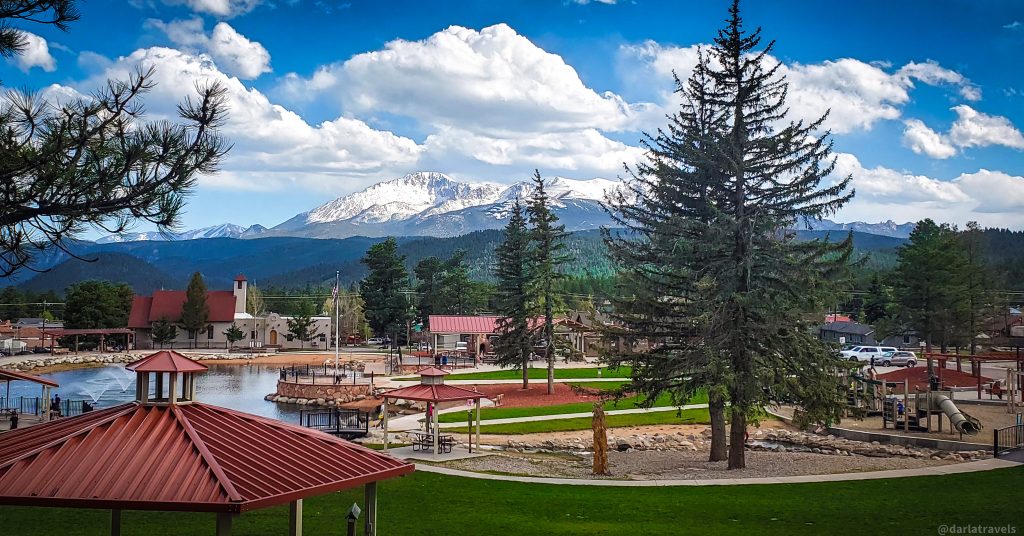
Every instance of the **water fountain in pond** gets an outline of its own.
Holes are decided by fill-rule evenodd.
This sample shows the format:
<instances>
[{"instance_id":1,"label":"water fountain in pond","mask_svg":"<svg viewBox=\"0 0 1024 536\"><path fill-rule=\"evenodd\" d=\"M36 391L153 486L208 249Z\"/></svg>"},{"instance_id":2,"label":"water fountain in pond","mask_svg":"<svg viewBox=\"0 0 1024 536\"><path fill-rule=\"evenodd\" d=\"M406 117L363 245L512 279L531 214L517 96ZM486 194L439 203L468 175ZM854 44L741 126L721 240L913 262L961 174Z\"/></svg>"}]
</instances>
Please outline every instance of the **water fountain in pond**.
<instances>
[{"instance_id":1,"label":"water fountain in pond","mask_svg":"<svg viewBox=\"0 0 1024 536\"><path fill-rule=\"evenodd\" d=\"M106 382L87 382L87 386L80 390L79 394L85 395L91 398L93 405L97 404L102 395L110 388L110 384ZM89 386L88 383L94 383L95 387Z\"/></svg>"},{"instance_id":2,"label":"water fountain in pond","mask_svg":"<svg viewBox=\"0 0 1024 536\"><path fill-rule=\"evenodd\" d=\"M134 385L134 376L128 372L125 368L121 367L108 368L107 371L106 376L112 378L120 388L122 393L127 392L128 389Z\"/></svg>"}]
</instances>

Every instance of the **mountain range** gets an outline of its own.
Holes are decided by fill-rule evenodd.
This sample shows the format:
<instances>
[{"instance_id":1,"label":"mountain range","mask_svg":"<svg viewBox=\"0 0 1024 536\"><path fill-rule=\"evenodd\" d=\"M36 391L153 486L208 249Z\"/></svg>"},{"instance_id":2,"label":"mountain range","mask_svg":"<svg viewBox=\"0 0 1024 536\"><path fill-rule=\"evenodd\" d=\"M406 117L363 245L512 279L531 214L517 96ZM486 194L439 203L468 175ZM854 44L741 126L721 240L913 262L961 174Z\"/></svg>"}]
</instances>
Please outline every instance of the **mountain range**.
<instances>
[{"instance_id":1,"label":"mountain range","mask_svg":"<svg viewBox=\"0 0 1024 536\"><path fill-rule=\"evenodd\" d=\"M255 238L278 237L331 238L402 236L454 237L477 231L502 228L506 223L513 200L528 198L535 187L530 181L508 185L479 182L459 182L440 172L417 172L396 179L375 184L361 191L335 199L309 211L301 213L269 229L260 225L243 226L229 223L177 233L139 232L104 236L97 243L189 240L207 238ZM612 223L601 204L607 191L621 185L618 181L599 178L584 180L555 177L547 181L546 185L553 210L568 231L591 230ZM907 238L914 227L913 223L898 224L892 221L877 223L854 222L844 223L823 220L800 227L806 230L831 231L853 231L900 238Z\"/></svg>"}]
</instances>

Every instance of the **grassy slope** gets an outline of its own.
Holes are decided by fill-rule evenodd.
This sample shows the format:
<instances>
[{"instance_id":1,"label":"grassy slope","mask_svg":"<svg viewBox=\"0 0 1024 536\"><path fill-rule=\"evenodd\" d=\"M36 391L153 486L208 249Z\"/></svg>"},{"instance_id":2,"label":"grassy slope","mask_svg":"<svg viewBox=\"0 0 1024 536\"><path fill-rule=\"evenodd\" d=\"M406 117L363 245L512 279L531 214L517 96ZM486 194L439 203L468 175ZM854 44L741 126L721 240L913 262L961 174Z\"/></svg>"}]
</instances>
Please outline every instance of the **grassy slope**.
<instances>
[{"instance_id":1,"label":"grassy slope","mask_svg":"<svg viewBox=\"0 0 1024 536\"><path fill-rule=\"evenodd\" d=\"M513 369L505 369L493 371L457 374L452 374L445 376L445 380L513 380L522 378L522 371ZM555 379L590 379L598 377L596 368L570 368L568 369L555 369ZM622 367L611 369L601 367L601 371L604 378L629 378L631 374L631 367ZM547 379L547 370L543 368L530 368L529 373L529 378L535 380ZM400 381L418 381L420 377L403 377L394 379Z\"/></svg>"},{"instance_id":2,"label":"grassy slope","mask_svg":"<svg viewBox=\"0 0 1024 536\"><path fill-rule=\"evenodd\" d=\"M709 423L709 414L707 409L689 409L681 411L681 415L674 411L663 411L647 413L608 415L606 421L608 427L622 427L667 424L682 424ZM589 430L593 426L591 417L557 419L516 423L481 425L481 433L509 435L549 432L583 430ZM466 433L467 427L445 428L445 432L458 433Z\"/></svg>"},{"instance_id":3,"label":"grassy slope","mask_svg":"<svg viewBox=\"0 0 1024 536\"><path fill-rule=\"evenodd\" d=\"M582 402L547 406L485 408L481 410L481 421L497 419L590 412L593 408L593 402ZM625 398L618 401L612 400L606 401L605 410L631 409L639 406L639 398ZM445 423L466 422L466 415L462 412L452 412L438 415L439 422ZM664 407L672 405L671 397L666 394L658 397L653 405L655 407ZM688 403L693 404L707 403L707 395L699 394L691 399Z\"/></svg>"},{"instance_id":4,"label":"grassy slope","mask_svg":"<svg viewBox=\"0 0 1024 536\"><path fill-rule=\"evenodd\" d=\"M412 536L441 534L590 535L642 534L647 535L715 534L720 535L781 534L791 535L936 534L939 525L1014 525L1019 532L1024 526L1024 514L1014 493L1024 481L1024 466L1008 469L959 475L811 484L649 488L624 488L530 484L467 479L423 472L380 484L379 534ZM5 536L98 536L108 534L109 512L93 510L0 507ZM138 512L123 512L123 535L161 536L214 533L213 514ZM354 501L363 502L361 489L305 500L304 533L315 535L344 533L343 515ZM235 533L254 536L287 534L288 506L247 512L235 520ZM923 489L934 495L931 500L920 500ZM896 506L912 500L912 508Z\"/></svg>"}]
</instances>

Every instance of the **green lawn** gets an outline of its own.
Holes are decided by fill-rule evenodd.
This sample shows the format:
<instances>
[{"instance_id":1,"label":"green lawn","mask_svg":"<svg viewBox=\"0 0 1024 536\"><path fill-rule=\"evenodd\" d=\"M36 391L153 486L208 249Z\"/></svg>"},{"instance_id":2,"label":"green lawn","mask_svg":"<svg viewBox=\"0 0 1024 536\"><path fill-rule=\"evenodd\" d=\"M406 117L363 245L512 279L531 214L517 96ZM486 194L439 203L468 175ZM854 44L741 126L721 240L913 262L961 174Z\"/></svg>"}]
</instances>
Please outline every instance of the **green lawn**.
<instances>
[{"instance_id":1,"label":"green lawn","mask_svg":"<svg viewBox=\"0 0 1024 536\"><path fill-rule=\"evenodd\" d=\"M669 410L647 413L608 415L606 421L608 427L622 427L667 424L703 424L710 423L708 409L689 409L679 412ZM583 430L588 430L592 428L591 417L557 419L516 423L481 425L481 433L488 434L515 435L519 434ZM466 433L468 427L444 428L444 432L459 433Z\"/></svg>"},{"instance_id":2,"label":"green lawn","mask_svg":"<svg viewBox=\"0 0 1024 536\"><path fill-rule=\"evenodd\" d=\"M1016 493L1024 479L1024 466L985 472L911 478L810 484L628 488L527 484L462 478L421 472L379 485L379 534L404 536L497 534L522 535L726 535L781 534L798 536L843 535L936 535L940 526L1013 526L1018 534L1024 529L1024 513ZM109 512L101 510L0 507L4 535L13 536L99 536L109 534ZM124 511L121 532L127 536L171 536L214 533L214 514L142 512ZM304 501L304 530L309 535L344 534L344 514L354 501L362 502L361 488ZM288 506L243 513L235 522L234 533L249 536L275 536L287 533ZM922 489L934 496L929 500L921 500ZM899 501L912 503L912 507L898 507Z\"/></svg>"},{"instance_id":3,"label":"green lawn","mask_svg":"<svg viewBox=\"0 0 1024 536\"><path fill-rule=\"evenodd\" d=\"M581 402L547 406L521 407L494 407L481 409L481 421L497 419L590 412L593 408L593 402ZM628 409L639 407L639 397L629 397L617 401L613 400L606 401L605 410ZM465 412L459 412L443 413L438 416L439 422L448 423L467 422ZM654 407L663 407L672 405L672 401L669 395L663 393L654 403ZM693 397L688 403L692 404L707 403L707 395L702 393Z\"/></svg>"},{"instance_id":4,"label":"green lawn","mask_svg":"<svg viewBox=\"0 0 1024 536\"><path fill-rule=\"evenodd\" d=\"M631 378L631 367L625 366L611 369L606 367L596 368L579 368L555 369L555 379L587 379L598 378L597 370L601 370L601 377L608 378ZM522 378L522 371L513 369L503 369L494 371L454 374L445 375L445 380L513 380ZM547 379L547 368L529 368L529 378L533 380ZM397 381L418 381L419 377L408 376L393 379Z\"/></svg>"}]
</instances>

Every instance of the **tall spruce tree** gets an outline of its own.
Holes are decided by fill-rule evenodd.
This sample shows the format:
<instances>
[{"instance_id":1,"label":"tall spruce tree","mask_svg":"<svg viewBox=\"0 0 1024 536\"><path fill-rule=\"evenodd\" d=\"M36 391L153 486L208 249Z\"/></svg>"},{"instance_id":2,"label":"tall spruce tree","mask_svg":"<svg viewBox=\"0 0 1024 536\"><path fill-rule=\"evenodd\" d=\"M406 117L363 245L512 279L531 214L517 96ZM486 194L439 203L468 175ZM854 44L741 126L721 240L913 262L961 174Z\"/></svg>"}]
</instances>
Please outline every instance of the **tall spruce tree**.
<instances>
[{"instance_id":1,"label":"tall spruce tree","mask_svg":"<svg viewBox=\"0 0 1024 536\"><path fill-rule=\"evenodd\" d=\"M207 302L207 289L200 272L195 272L192 276L186 290L186 299L183 305L180 322L182 326L189 334L190 346L197 343L198 333L206 328L209 318L209 306Z\"/></svg>"},{"instance_id":2,"label":"tall spruce tree","mask_svg":"<svg viewBox=\"0 0 1024 536\"><path fill-rule=\"evenodd\" d=\"M497 324L498 335L494 343L495 352L499 363L504 366L510 366L522 369L523 390L529 388L529 361L532 353L534 336L531 332L530 320L534 317L531 294L531 275L529 270L530 238L522 208L517 197L513 203L509 221L504 230L503 241L496 249L497 264L495 270L495 276L498 281L495 294L496 307L499 317Z\"/></svg>"},{"instance_id":3,"label":"tall spruce tree","mask_svg":"<svg viewBox=\"0 0 1024 536\"><path fill-rule=\"evenodd\" d=\"M370 247L361 261L370 271L360 284L360 293L363 299L367 321L374 332L389 335L397 346L398 336L406 327L406 321L411 317L409 299L401 292L409 288L409 276L404 264L406 258L397 254L397 244L393 236Z\"/></svg>"},{"instance_id":4,"label":"tall spruce tree","mask_svg":"<svg viewBox=\"0 0 1024 536\"><path fill-rule=\"evenodd\" d=\"M934 343L943 344L948 338L946 331L948 311L956 309L958 298L961 292L958 269L949 261L953 257L958 257L956 231L946 224L939 225L928 218L917 223L906 244L897 250L897 265L893 275L893 291L898 310L897 315L898 322L914 333L925 342L925 352L930 352Z\"/></svg>"},{"instance_id":5,"label":"tall spruce tree","mask_svg":"<svg viewBox=\"0 0 1024 536\"><path fill-rule=\"evenodd\" d=\"M556 303L556 284L563 276L559 268L569 260L564 253L566 235L564 225L557 225L558 218L550 208L550 200L545 189L545 181L536 169L533 179L534 187L526 212L529 216L531 245L530 250L530 270L533 293L542 309L544 318L543 334L545 342L545 358L547 362L547 394L554 394L554 366L555 354L554 327L554 310Z\"/></svg>"},{"instance_id":6,"label":"tall spruce tree","mask_svg":"<svg viewBox=\"0 0 1024 536\"><path fill-rule=\"evenodd\" d=\"M770 56L773 42L758 52L761 31L746 32L735 1L725 28L721 30L683 93L688 102L669 128L652 139L649 163L637 169L628 192L613 195L610 205L619 218L646 232L639 234L605 232L612 250L622 264L632 264L633 304L622 317L626 325L653 334L656 349L630 356L636 363L635 380L650 392L669 390L685 394L702 387L728 398L730 418L728 465L732 470L745 467L744 445L748 418L764 405L785 399L797 402L800 421L835 421L843 411L835 374L842 365L806 326L802 315L819 308L846 266L853 247L851 237L838 244L821 241L798 242L789 230L802 221L820 219L837 211L851 196L848 177L822 188L821 181L834 170L828 133L820 131L825 118L809 123L785 123L787 83ZM642 200L629 206L634 194Z\"/></svg>"},{"instance_id":7,"label":"tall spruce tree","mask_svg":"<svg viewBox=\"0 0 1024 536\"><path fill-rule=\"evenodd\" d=\"M985 256L984 233L976 222L968 222L965 229L960 233L959 240L964 259L962 264L960 281L963 285L963 307L965 314L963 320L971 355L977 354L977 337L983 326L993 315L995 305L991 291L994 287L995 275Z\"/></svg>"},{"instance_id":8,"label":"tall spruce tree","mask_svg":"<svg viewBox=\"0 0 1024 536\"><path fill-rule=\"evenodd\" d=\"M702 240L711 231L716 205L726 202L726 193L720 185L725 181L724 170L707 151L724 137L726 115L713 106L708 95L712 85L704 51L698 51L699 60L691 78L684 83L676 78L676 92L682 96L682 109L671 117L669 127L644 140L650 162L640 164L625 188L608 193L608 206L616 226L627 232L603 231L610 255L620 266L619 291L612 298L617 316L629 327L628 338L658 342L653 348L638 353L623 351L613 361L633 363L636 385L652 403L663 391L671 394L675 403L682 405L702 389L708 392L712 436L709 457L711 461L727 460L725 362L702 343L701 335L711 328L701 293L710 287L701 268L721 252Z\"/></svg>"}]
</instances>

